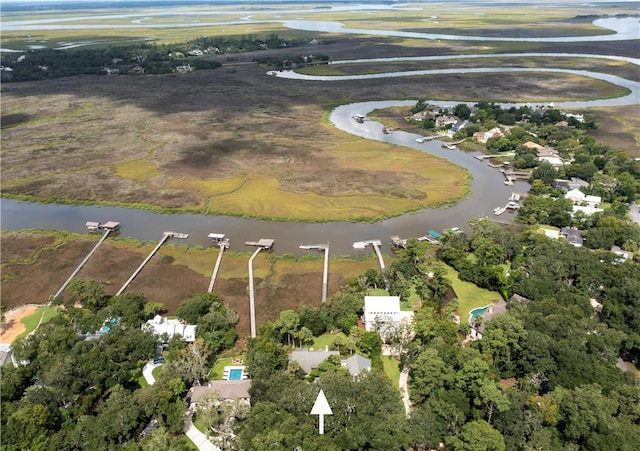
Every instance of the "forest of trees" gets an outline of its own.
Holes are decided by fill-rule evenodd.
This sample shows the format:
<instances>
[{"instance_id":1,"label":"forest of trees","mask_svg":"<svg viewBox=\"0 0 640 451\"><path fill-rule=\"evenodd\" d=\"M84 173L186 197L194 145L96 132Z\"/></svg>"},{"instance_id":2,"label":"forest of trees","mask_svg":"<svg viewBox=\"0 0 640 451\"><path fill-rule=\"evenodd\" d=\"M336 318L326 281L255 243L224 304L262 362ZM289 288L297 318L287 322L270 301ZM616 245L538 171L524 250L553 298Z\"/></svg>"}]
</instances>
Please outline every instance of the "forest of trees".
<instances>
[{"instance_id":1,"label":"forest of trees","mask_svg":"<svg viewBox=\"0 0 640 451\"><path fill-rule=\"evenodd\" d=\"M515 265L511 287L528 296L526 302L509 302L509 312L487 323L483 339L460 347L466 325L456 326L451 320L451 307L437 301L439 292L438 273L437 249L411 239L406 250L400 251L385 275L413 286L423 283L422 307L416 311L413 324L414 336L402 349L400 365L410 371L409 392L414 406L407 419L395 389L375 365L371 372L353 380L336 365L326 364L312 385L287 359L286 324L294 325L291 333L321 321L339 309L347 318L362 313L362 294L379 283L384 275L372 271L349 284L312 315L307 306L284 317L298 316L300 321L279 320L262 329L259 337L249 343L248 360L253 380L251 412L237 425L241 449L417 449L434 449L444 443L447 449L464 450L594 449L635 449L640 438L640 386L637 379L615 367L619 354L637 362L640 325L637 321L639 266L629 263L619 265L592 259L593 253L534 234L524 237L494 225L484 224L473 233L475 261L489 260L495 264L510 259ZM314 418L307 413L319 388L323 389L335 414L326 418L325 436L318 436ZM370 356L371 349L361 348L362 333L352 328L345 342L337 339L333 347L345 355L355 352ZM598 296L606 305L602 318L594 315L587 296ZM450 234L450 240L467 240L459 235ZM628 280L627 285L619 288L616 280ZM611 317L611 309L628 313L615 315Z\"/></svg>"},{"instance_id":2,"label":"forest of trees","mask_svg":"<svg viewBox=\"0 0 640 451\"><path fill-rule=\"evenodd\" d=\"M8 365L2 368L1 392L2 450L74 450L126 448L148 450L166 449L191 450L189 442L182 434L187 406L185 399L189 386L207 379L207 374L218 353L234 345L236 314L227 309L216 295L196 295L181 304L178 314L198 324L197 341L191 346L177 338L165 337L167 362L161 376L153 386L141 384L142 368L156 353L158 338L140 328L145 321L165 309L161 304L149 302L141 295L133 293L115 297L104 296L101 285L93 281L75 280L70 290L75 294L65 302L63 312L37 329L35 333L13 344L12 353L19 366ZM105 334L95 334L109 318L118 318L120 323ZM167 448L158 448L158 439L166 441Z\"/></svg>"},{"instance_id":3,"label":"forest of trees","mask_svg":"<svg viewBox=\"0 0 640 451\"><path fill-rule=\"evenodd\" d=\"M262 326L258 337L247 341L245 365L252 381L250 409L234 408L199 412L201 423L219 425L222 415L233 416L233 436L224 449L265 450L434 449L441 443L453 450L605 449L634 450L640 440L640 386L638 378L615 367L619 357L640 365L640 266L632 262L619 262L611 252L578 248L531 231L516 232L485 220L477 220L468 234L445 233L442 247L411 239L383 273L372 269L346 284L320 307L305 306L281 312L279 318ZM14 356L21 365L2 368L2 449L157 449L189 449L182 432L188 387L205 382L216 359L236 344L235 324L238 318L216 294L197 294L183 302L176 312L179 317L198 326L196 341L192 345L166 336L165 363L153 387L141 383L141 369L153 356L159 340L139 326L164 308L135 293L114 297L105 296L99 283L75 279L70 286L71 298L62 301L63 311L34 334L14 344ZM386 339L399 353L398 366L408 371L412 411L407 418L399 393L383 369L381 337L357 327L365 295L388 284L390 295L417 294L421 301L415 311L411 334L391 332ZM508 302L508 313L487 322L482 340L460 345L470 326L451 321L458 301L443 301L448 282L443 262L458 268L461 278L501 290ZM344 356L360 354L372 360L372 370L354 378L332 357L308 375L286 357L289 352L328 332L336 336L330 347ZM325 436L317 433L317 417L308 415L319 388L323 388L334 414L325 418ZM96 337L94 333L109 317L121 320L110 332ZM590 304L592 298L603 304L602 314L596 314Z\"/></svg>"}]
</instances>

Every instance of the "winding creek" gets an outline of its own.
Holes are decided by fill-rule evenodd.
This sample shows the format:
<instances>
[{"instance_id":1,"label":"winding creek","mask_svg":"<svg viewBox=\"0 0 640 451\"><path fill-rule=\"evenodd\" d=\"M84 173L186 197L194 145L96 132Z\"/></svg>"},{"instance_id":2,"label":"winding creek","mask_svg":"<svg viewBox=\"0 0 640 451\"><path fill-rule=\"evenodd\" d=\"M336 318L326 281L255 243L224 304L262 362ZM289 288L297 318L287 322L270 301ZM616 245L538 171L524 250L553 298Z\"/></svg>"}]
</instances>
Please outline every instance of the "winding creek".
<instances>
[{"instance_id":1,"label":"winding creek","mask_svg":"<svg viewBox=\"0 0 640 451\"><path fill-rule=\"evenodd\" d=\"M165 215L143 210L113 207L85 206L28 203L10 199L1 199L2 230L33 229L60 230L85 233L85 221L118 221L122 223L121 236L147 241L157 241L166 230L190 234L189 238L178 244L209 246L208 233L224 233L231 240L231 250L248 250L243 243L269 237L275 240L274 252L302 254L299 244L317 244L330 243L331 255L349 255L354 253L352 246L354 241L378 239L383 242L383 251L388 251L390 236L398 235L404 238L424 235L429 228L438 231L448 227L465 225L472 217L493 216L493 208L505 204L511 192L525 193L529 187L526 182L518 182L513 186L504 186L502 174L474 158L474 153L443 149L438 140L420 144L415 141L418 135L397 131L390 134L383 134L381 124L371 121L359 124L351 118L356 114L366 114L375 109L393 106L414 106L417 99L402 101L393 100L350 104L338 107L331 113L330 120L338 129L366 138L418 149L447 159L467 169L472 176L471 195L450 207L425 209L420 212L373 223L348 223L342 222L318 223L276 222L234 217L191 214ZM309 79L324 80L330 83L346 79L359 79L453 73L556 72L581 75L607 81L629 89L629 94L618 98L562 103L563 107L576 108L601 106L640 105L640 83L611 75L592 72L560 69L502 68L473 68L398 72L378 74L322 77L299 74L290 71L275 73L277 77L295 78L302 82ZM640 60L613 56L568 54L543 54L548 57L559 56L599 58L625 61L640 66ZM350 60L343 63L415 60L419 58L432 60L457 58L456 57L381 58L369 60ZM635 39L637 39L638 20L619 19L622 28L636 27ZM445 106L465 102L453 99L429 103ZM485 58L505 55L466 55L459 58ZM579 37L583 41L599 41L599 36ZM518 57L541 56L536 53L519 53ZM499 220L509 220L509 213L505 213ZM608 38L623 34L619 31L613 35L602 35ZM534 39L541 42L550 42L545 39ZM492 39L476 37L485 41ZM285 25L292 26L291 20ZM467 40L474 37L464 36ZM528 39L511 39L523 41Z\"/></svg>"}]
</instances>

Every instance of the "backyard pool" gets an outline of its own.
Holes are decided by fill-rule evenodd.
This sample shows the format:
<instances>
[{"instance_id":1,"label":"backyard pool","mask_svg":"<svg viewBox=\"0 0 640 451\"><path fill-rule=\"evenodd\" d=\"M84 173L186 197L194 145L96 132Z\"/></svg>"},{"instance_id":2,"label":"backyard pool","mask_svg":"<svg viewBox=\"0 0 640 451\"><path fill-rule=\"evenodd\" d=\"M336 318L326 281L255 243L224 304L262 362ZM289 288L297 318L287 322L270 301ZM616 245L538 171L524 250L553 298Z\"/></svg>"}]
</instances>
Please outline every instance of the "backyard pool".
<instances>
[{"instance_id":1,"label":"backyard pool","mask_svg":"<svg viewBox=\"0 0 640 451\"><path fill-rule=\"evenodd\" d=\"M229 373L229 380L242 380L243 376L243 370L241 369L231 369Z\"/></svg>"},{"instance_id":2,"label":"backyard pool","mask_svg":"<svg viewBox=\"0 0 640 451\"><path fill-rule=\"evenodd\" d=\"M469 324L473 324L474 321L477 316L482 315L486 312L489 306L485 306L485 307L476 308L471 310L470 313L469 320Z\"/></svg>"},{"instance_id":3,"label":"backyard pool","mask_svg":"<svg viewBox=\"0 0 640 451\"><path fill-rule=\"evenodd\" d=\"M229 380L233 381L242 380L246 379L247 377L244 372L244 366L225 366L222 379L225 380Z\"/></svg>"}]
</instances>

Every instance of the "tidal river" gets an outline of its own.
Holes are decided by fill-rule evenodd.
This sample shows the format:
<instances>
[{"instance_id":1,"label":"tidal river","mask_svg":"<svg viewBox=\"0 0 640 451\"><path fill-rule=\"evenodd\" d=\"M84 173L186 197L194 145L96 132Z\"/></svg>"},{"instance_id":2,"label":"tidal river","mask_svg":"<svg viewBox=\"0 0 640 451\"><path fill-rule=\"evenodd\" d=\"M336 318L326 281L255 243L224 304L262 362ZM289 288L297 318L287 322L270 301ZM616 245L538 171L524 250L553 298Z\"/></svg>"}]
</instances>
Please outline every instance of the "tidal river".
<instances>
[{"instance_id":1,"label":"tidal river","mask_svg":"<svg viewBox=\"0 0 640 451\"><path fill-rule=\"evenodd\" d=\"M346 223L342 222L318 223L275 222L232 217L188 214L168 215L127 208L26 203L8 199L1 199L0 209L2 230L12 230L28 228L85 232L85 221L105 222L112 220L122 223L121 235L145 241L158 241L164 231L188 233L190 237L180 243L192 246L210 244L207 237L208 233L225 233L230 240L232 250L250 249L244 246L244 241L255 241L261 238L275 239L274 252L301 254L300 244L330 244L331 255L349 255L354 253L353 241L382 240L383 250L388 251L391 236L398 235L403 238L423 236L430 228L437 231L454 226L464 226L473 218L486 216L493 217L493 208L504 205L512 192L525 193L529 187L526 182L518 182L513 186L505 186L503 177L497 170L474 158L474 153L443 149L437 140L421 144L416 142L417 135L398 131L385 135L380 124L372 121L361 123L352 120L355 114L366 114L374 109L395 106L411 107L417 100L401 101L392 100L350 104L339 107L332 112L330 120L337 128L362 137L414 148L446 158L468 170L472 177L470 196L450 207L425 209L420 212L373 223ZM576 102L565 102L563 107L582 108L591 106L640 105L640 89L638 83L610 75L581 71L542 69L546 71L568 72L605 80L629 89L629 94L619 98ZM356 78L407 76L431 73L435 71L416 71L396 73L363 75ZM542 71L541 69L497 68L480 69L475 68L456 72ZM312 77L283 71L276 76L305 80ZM456 100L433 102L442 106L460 103ZM498 218L503 221L513 219L508 212ZM325 77L327 82L337 81L341 77ZM639 64L637 59L624 59L633 64ZM595 55L598 59L608 57Z\"/></svg>"}]
</instances>

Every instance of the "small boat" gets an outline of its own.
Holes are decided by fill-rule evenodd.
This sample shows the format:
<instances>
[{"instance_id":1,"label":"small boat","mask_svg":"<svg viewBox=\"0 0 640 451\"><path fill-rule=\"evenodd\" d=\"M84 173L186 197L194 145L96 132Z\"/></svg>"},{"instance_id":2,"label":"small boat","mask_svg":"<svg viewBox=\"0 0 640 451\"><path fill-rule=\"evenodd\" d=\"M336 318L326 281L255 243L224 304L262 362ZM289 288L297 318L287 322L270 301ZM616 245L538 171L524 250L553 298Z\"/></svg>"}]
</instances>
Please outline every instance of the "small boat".
<instances>
[{"instance_id":1,"label":"small boat","mask_svg":"<svg viewBox=\"0 0 640 451\"><path fill-rule=\"evenodd\" d=\"M498 216L505 212L506 210L506 208L504 207L496 207L493 211L496 216Z\"/></svg>"}]
</instances>

